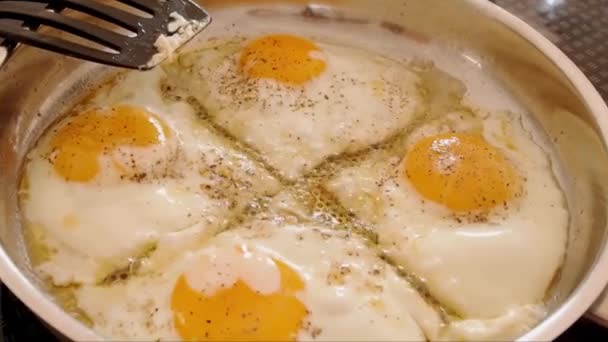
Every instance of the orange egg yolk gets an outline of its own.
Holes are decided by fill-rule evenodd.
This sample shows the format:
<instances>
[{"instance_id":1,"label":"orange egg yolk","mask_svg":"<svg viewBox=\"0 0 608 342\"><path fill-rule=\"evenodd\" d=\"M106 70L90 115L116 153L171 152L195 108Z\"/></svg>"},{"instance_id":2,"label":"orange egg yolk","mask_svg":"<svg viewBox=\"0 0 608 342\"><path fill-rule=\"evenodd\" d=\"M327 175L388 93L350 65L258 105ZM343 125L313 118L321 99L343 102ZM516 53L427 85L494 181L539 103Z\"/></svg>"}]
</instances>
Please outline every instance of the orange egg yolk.
<instances>
[{"instance_id":1,"label":"orange egg yolk","mask_svg":"<svg viewBox=\"0 0 608 342\"><path fill-rule=\"evenodd\" d=\"M491 145L480 135L465 133L449 133L424 138L416 143L406 157L404 163L406 176L420 194L428 199L446 206L454 212L465 212L480 211L485 212L499 205L505 206L520 191L518 175L510 163L501 152Z\"/></svg>"},{"instance_id":2,"label":"orange egg yolk","mask_svg":"<svg viewBox=\"0 0 608 342\"><path fill-rule=\"evenodd\" d=\"M310 54L321 51L314 43L308 40L294 36L277 34L262 37L249 42L242 51L240 61L240 65L245 74L254 78L264 78L273 79L283 83L294 85L301 85L320 75L326 69L326 64L324 60L316 58Z\"/></svg>"},{"instance_id":3,"label":"orange egg yolk","mask_svg":"<svg viewBox=\"0 0 608 342\"><path fill-rule=\"evenodd\" d=\"M170 133L169 129L154 115L141 108L123 105L101 110L97 109L85 112L69 119L69 121L56 131L50 142L53 153L52 163L56 172L68 181L86 182L95 178L100 171L100 156L111 153L117 148L122 146L143 147L154 145L166 140Z\"/></svg>"},{"instance_id":4,"label":"orange egg yolk","mask_svg":"<svg viewBox=\"0 0 608 342\"><path fill-rule=\"evenodd\" d=\"M296 296L296 292L304 289L304 283L298 274L284 263L274 260L280 274L281 283L280 288L277 292L269 294L262 294L251 288L248 284L241 280L237 280L231 287L222 288L216 291L213 295L207 296L201 291L197 291L190 287L184 274L179 277L173 290L171 301L175 327L181 338L186 341L220 340L225 341L291 341L295 339L307 312L302 302Z\"/></svg>"}]
</instances>

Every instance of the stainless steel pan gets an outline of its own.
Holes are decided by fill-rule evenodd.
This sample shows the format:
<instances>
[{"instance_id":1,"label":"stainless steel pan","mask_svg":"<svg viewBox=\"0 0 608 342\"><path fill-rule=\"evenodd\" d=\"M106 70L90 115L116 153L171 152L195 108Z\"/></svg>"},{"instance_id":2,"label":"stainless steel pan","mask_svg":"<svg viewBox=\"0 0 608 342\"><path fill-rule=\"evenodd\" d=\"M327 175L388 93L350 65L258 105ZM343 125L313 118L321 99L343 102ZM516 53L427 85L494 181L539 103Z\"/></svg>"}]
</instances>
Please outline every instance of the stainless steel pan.
<instances>
[{"instance_id":1,"label":"stainless steel pan","mask_svg":"<svg viewBox=\"0 0 608 342\"><path fill-rule=\"evenodd\" d=\"M485 0L450 1L440 0L419 1L415 0L319 0L312 5L303 0L280 1L207 0L202 3L211 11L218 6L237 6L245 2L258 4L259 8L272 8L272 2L291 3L300 7L303 14L326 20L350 17L381 22L394 33L404 35L404 39L417 39L422 41L445 40L458 47L484 57L481 66L498 77L504 84L533 114L563 165L561 180L571 215L567 256L550 300L551 315L521 340L548 340L556 337L585 312L602 291L608 280L608 251L606 247L608 182L608 158L606 141L608 137L608 109L595 89L574 64L543 36L521 21ZM66 106L70 105L85 87L112 70L107 68L26 47L19 47L0 70L0 193L0 278L25 304L57 330L74 340L95 340L100 338L88 328L62 311L47 294L28 266L19 219L16 194L24 155L44 130Z\"/></svg>"}]
</instances>

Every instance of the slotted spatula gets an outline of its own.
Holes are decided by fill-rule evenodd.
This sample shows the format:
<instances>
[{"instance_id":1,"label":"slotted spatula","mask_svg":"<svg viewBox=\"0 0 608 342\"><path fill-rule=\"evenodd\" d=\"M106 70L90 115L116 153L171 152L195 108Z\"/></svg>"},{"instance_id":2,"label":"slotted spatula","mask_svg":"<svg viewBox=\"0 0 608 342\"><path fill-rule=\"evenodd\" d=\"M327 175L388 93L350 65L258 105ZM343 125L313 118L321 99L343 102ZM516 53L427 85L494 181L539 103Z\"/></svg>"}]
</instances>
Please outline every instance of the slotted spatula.
<instances>
[{"instance_id":1,"label":"slotted spatula","mask_svg":"<svg viewBox=\"0 0 608 342\"><path fill-rule=\"evenodd\" d=\"M26 44L78 58L109 65L142 70L150 69L161 62L171 53L201 31L211 22L211 18L205 10L190 0L19 0L0 0L0 36L6 40L0 44L10 51L19 43ZM46 26L69 33L90 42L96 43L98 47L38 31L39 26ZM104 22L114 25L124 30L113 30L94 24ZM86 14L77 18L66 15L66 9ZM87 20L87 15L101 20Z\"/></svg>"}]
</instances>

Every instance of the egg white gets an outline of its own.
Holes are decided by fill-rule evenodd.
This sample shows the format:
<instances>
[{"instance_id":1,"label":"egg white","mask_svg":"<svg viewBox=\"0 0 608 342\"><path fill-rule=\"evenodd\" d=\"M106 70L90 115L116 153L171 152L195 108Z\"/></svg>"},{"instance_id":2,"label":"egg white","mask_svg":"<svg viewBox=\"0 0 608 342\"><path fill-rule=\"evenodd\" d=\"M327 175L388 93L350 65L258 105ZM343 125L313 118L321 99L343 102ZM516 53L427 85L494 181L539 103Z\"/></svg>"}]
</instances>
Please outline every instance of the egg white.
<instances>
[{"instance_id":1,"label":"egg white","mask_svg":"<svg viewBox=\"0 0 608 342\"><path fill-rule=\"evenodd\" d=\"M191 107L183 102L173 102L163 99L160 90L160 80L165 76L161 70L142 73L129 73L112 87L100 90L90 105L94 107L121 104L137 106L157 115L173 132L165 145L146 148L121 147L121 151L134 156L138 166L148 174L144 180L120 179L111 163L102 163L102 173L94 181L82 183L66 181L55 172L43 153L49 138L42 139L38 147L29 154L25 172L28 183L21 205L26 224L35 231L34 236L50 251L49 256L38 268L45 277L49 277L57 285L76 283L95 283L117 268L128 266L131 259L150 251L158 239L165 234L185 229L195 225L201 225L211 232L221 227L256 196L274 194L279 188L279 183L260 166L229 146L225 140L201 125Z\"/></svg>"},{"instance_id":2,"label":"egg white","mask_svg":"<svg viewBox=\"0 0 608 342\"><path fill-rule=\"evenodd\" d=\"M106 286L85 286L76 291L78 305L94 323L94 328L110 338L148 340L176 340L169 300L170 293L177 276L193 265L202 255L218 257L238 245L246 245L249 249L282 261L298 272L304 281L306 287L297 295L309 312L305 323L298 334L298 340L322 340L341 341L364 340L424 340L426 335L437 335L442 323L438 313L424 301L408 283L401 278L360 239L348 233L329 230L313 224L293 224L274 219L260 219L220 234L204 243L201 247L183 254L168 266L164 257L150 257L136 276L123 283ZM208 283L219 282L226 283L230 273L240 273L239 277L251 279L248 283L255 288L276 288L276 279L265 265L253 266L226 263L226 269L221 272L200 273L197 277ZM191 240L188 233L180 238L178 232L168 244L161 243L155 253L162 255L180 251L182 243L188 245ZM339 270L349 270L342 275Z\"/></svg>"},{"instance_id":3,"label":"egg white","mask_svg":"<svg viewBox=\"0 0 608 342\"><path fill-rule=\"evenodd\" d=\"M383 140L403 128L416 116L421 101L417 87L418 77L403 63L363 50L331 43L317 42L321 52L314 52L327 63L326 70L319 76L300 86L289 85L270 79L249 79L242 74L238 64L241 48L246 42L231 41L227 42L216 42L210 47L180 56L177 62L165 67L178 93L195 98L205 107L214 121L233 135L257 149L266 161L288 179L296 179L319 164L326 157L344 152L353 152Z\"/></svg>"},{"instance_id":4,"label":"egg white","mask_svg":"<svg viewBox=\"0 0 608 342\"><path fill-rule=\"evenodd\" d=\"M416 129L405 143L406 149L422 137L457 130L477 131L483 134L486 140L502 152L525 180L523 196L510 204L508 211L489 217L487 222L457 222L447 208L424 199L405 178L400 167L403 156L386 151L375 152L359 165L344 170L326 184L344 206L371 225L379 235L380 244L386 251L387 255L423 280L431 294L457 316L447 336L476 340L510 338L515 338L538 322L545 314L543 298L563 259L565 251L568 215L562 193L552 173L551 163L546 154L523 128L517 115L505 113L494 113L484 118L471 117L471 113L453 113Z\"/></svg>"}]
</instances>

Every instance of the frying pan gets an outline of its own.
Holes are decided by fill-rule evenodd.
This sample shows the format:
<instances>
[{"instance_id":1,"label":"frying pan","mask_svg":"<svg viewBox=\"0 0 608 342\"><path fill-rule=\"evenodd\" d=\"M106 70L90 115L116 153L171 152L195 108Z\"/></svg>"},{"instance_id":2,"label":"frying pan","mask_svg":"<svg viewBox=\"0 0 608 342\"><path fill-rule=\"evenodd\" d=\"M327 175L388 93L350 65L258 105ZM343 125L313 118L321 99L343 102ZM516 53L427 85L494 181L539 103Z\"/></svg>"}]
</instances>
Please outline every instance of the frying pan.
<instances>
[{"instance_id":1,"label":"frying pan","mask_svg":"<svg viewBox=\"0 0 608 342\"><path fill-rule=\"evenodd\" d=\"M532 114L534 122L552 148L550 152L563 164L560 182L566 196L570 217L566 257L548 300L550 312L547 318L524 336L521 340L551 340L560 334L589 309L608 281L608 251L606 247L608 182L608 158L606 141L608 137L608 109L598 93L579 69L556 47L530 26L486 0L421 0L320 0L312 2L301 0L266 1L238 0L207 0L200 3L211 12L221 6L253 6L261 20L273 20L267 15L303 15L312 20L342 20L350 18L382 25L387 32L428 44L443 41L459 49L484 57L479 66L492 75ZM48 293L29 265L23 239L17 201L17 190L25 155L48 126L93 83L117 70L22 46L12 53L0 70L0 191L0 278L25 304L57 331L73 340L101 340L100 336L62 310ZM230 24L215 22L214 26Z\"/></svg>"}]
</instances>

